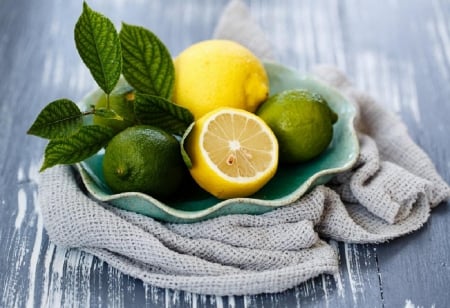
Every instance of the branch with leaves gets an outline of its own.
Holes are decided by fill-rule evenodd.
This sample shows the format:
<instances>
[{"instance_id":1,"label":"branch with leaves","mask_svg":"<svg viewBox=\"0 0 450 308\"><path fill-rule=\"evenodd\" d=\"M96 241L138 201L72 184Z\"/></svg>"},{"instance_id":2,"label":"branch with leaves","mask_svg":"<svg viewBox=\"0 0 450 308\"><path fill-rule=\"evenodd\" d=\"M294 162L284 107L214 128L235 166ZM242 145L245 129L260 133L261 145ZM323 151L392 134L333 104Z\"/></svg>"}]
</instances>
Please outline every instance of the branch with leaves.
<instances>
[{"instance_id":1,"label":"branch with leaves","mask_svg":"<svg viewBox=\"0 0 450 308\"><path fill-rule=\"evenodd\" d=\"M109 142L117 132L109 127L100 125L84 124L83 117L89 115L94 115L108 119L122 120L121 116L111 108L109 102L109 96L116 86L122 75L130 86L134 89L134 111L137 120L136 124L153 125L174 134L181 135L194 120L190 111L171 102L171 98L175 76L172 58L167 48L155 34L144 28L123 23L119 35L113 24L107 17L93 10L84 1L82 13L75 26L75 40L77 51L99 87L106 95L107 103L105 108L93 108L87 111L81 111L77 104L70 100L65 98L54 101L49 104L41 111L28 131L29 134L49 139L44 156L44 160L41 171L59 164L72 164L82 161L95 154Z\"/></svg>"}]
</instances>

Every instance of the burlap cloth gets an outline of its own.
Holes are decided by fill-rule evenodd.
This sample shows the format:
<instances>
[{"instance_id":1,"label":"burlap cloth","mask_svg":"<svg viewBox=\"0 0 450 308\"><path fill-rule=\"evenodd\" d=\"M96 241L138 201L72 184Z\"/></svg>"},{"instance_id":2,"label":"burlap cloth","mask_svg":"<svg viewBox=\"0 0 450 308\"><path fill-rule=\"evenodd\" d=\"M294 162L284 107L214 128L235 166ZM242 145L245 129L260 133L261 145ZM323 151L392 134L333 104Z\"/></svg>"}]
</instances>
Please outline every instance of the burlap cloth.
<instances>
[{"instance_id":1,"label":"burlap cloth","mask_svg":"<svg viewBox=\"0 0 450 308\"><path fill-rule=\"evenodd\" d=\"M319 186L293 204L262 215L232 215L192 224L171 224L158 222L151 218L117 209L105 204L99 204L84 194L72 168L65 166L56 167L42 173L39 188L39 201L46 229L51 240L58 245L79 249L93 254L119 270L152 285L204 294L235 295L282 291L323 273L331 274L338 271L338 255L323 238L355 243L378 243L401 236L418 229L426 222L433 207L450 197L450 188L437 173L430 159L409 137L405 126L398 118L382 109L371 97L353 88L346 76L334 68L321 66L314 70L314 74L338 89L357 105L359 113L355 124L358 130L361 151L358 161L351 171L337 175L327 186ZM262 58L271 58L270 47L258 25L253 22L245 5L239 1L232 1L226 8L216 29L215 37L234 39L246 45Z\"/></svg>"}]
</instances>

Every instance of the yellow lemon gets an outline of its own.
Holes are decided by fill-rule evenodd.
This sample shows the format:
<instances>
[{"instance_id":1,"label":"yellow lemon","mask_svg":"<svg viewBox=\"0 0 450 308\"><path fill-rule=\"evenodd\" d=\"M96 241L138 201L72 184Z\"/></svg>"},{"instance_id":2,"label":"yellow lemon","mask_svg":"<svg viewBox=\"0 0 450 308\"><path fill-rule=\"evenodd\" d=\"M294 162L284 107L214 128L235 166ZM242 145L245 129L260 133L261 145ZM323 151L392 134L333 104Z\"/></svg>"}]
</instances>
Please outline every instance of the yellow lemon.
<instances>
[{"instance_id":1,"label":"yellow lemon","mask_svg":"<svg viewBox=\"0 0 450 308\"><path fill-rule=\"evenodd\" d=\"M205 190L220 199L249 196L256 192L266 184L275 174L278 164L278 142L273 132L264 121L252 113L239 109L223 107L206 114L196 121L185 142L185 148L192 162L190 172L194 180Z\"/></svg>"},{"instance_id":2,"label":"yellow lemon","mask_svg":"<svg viewBox=\"0 0 450 308\"><path fill-rule=\"evenodd\" d=\"M172 98L175 103L190 110L196 120L206 113L220 107L232 107L254 112L261 103L267 99L269 91L269 81L262 62L249 50L236 42L225 40L206 40L193 45L184 50L174 61L175 71L175 78L174 89Z\"/></svg>"}]
</instances>

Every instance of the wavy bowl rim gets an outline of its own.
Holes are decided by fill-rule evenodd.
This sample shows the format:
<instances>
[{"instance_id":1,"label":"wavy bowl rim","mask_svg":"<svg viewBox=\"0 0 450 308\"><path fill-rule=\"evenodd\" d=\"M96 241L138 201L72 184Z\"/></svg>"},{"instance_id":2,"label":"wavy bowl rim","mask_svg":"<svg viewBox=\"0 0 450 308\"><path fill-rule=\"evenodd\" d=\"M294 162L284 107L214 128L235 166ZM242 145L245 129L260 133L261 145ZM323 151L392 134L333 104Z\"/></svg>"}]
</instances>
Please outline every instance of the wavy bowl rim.
<instances>
[{"instance_id":1,"label":"wavy bowl rim","mask_svg":"<svg viewBox=\"0 0 450 308\"><path fill-rule=\"evenodd\" d=\"M293 192L281 198L273 200L268 200L248 197L242 198L232 198L221 201L205 209L194 211L186 211L173 208L157 199L149 195L138 192L126 192L104 196L100 196L88 183L92 182L98 187L87 170L83 166L84 162L74 164L81 177L84 185L89 193L96 199L102 202L110 203L116 200L132 197L135 198L140 198L159 208L162 212L182 220L193 220L205 217L223 208L233 204L251 204L266 208L270 210L288 205L301 198L318 179L328 175L336 174L350 169L356 162L360 148L356 131L354 125L354 121L356 117L356 109L349 99L333 87L309 75L305 75L302 79L308 79L319 84L323 87L328 88L327 90L332 92L333 96L339 96L341 100L346 102L351 110L347 121L344 126L351 134L351 138L356 148L354 155L343 165L339 167L324 169L319 171L310 177L304 182ZM79 103L82 104L89 97L99 90L93 90L86 95ZM98 190L103 190L99 186Z\"/></svg>"}]
</instances>

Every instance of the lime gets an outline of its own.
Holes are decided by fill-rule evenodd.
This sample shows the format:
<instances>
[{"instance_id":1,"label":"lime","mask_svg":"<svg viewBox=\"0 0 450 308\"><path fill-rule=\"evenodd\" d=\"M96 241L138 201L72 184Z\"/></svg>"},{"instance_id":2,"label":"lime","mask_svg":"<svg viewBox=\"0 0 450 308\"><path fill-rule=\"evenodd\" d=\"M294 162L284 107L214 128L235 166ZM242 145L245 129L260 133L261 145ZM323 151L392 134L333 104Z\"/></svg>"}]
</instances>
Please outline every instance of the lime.
<instances>
[{"instance_id":1,"label":"lime","mask_svg":"<svg viewBox=\"0 0 450 308\"><path fill-rule=\"evenodd\" d=\"M130 127L117 134L109 143L106 148L103 160L103 171L105 180L108 186L116 193L125 192L142 192L154 196L159 196L166 197L171 195L179 188L186 170L180 151L179 143L174 136L158 128L143 125Z\"/></svg>"},{"instance_id":2,"label":"lime","mask_svg":"<svg viewBox=\"0 0 450 308\"><path fill-rule=\"evenodd\" d=\"M304 162L312 159L318 156L327 148L331 141L333 136L333 125L337 120L337 115L328 105L321 95L302 89L295 89L281 92L271 97L264 103L260 107L256 113L259 116L269 125L274 132L279 142L280 156L280 161L290 163Z\"/></svg>"},{"instance_id":3,"label":"lime","mask_svg":"<svg viewBox=\"0 0 450 308\"><path fill-rule=\"evenodd\" d=\"M109 96L109 106L116 114L122 118L122 119L107 118L94 114L94 124L107 126L114 129L117 133L135 124L136 120L134 112L134 89L122 78ZM107 95L103 93L99 98L95 105L95 109L107 108Z\"/></svg>"},{"instance_id":4,"label":"lime","mask_svg":"<svg viewBox=\"0 0 450 308\"><path fill-rule=\"evenodd\" d=\"M213 39L200 42L190 46L178 55L174 61L175 73L174 89L172 98L175 103L190 110L196 120L208 112L220 107L232 107L254 112L261 103L267 99L269 90L269 83L267 74L261 61L249 50L243 46L233 41Z\"/></svg>"}]
</instances>

